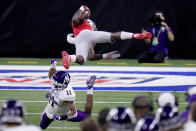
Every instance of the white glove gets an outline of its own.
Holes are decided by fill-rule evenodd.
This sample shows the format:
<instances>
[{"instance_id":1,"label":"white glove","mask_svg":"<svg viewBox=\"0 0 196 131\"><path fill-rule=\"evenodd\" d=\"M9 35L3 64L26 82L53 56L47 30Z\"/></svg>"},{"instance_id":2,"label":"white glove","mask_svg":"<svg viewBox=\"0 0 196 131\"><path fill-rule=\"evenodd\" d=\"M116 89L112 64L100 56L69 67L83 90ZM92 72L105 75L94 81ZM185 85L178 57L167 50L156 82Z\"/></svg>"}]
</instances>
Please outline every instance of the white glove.
<instances>
[{"instance_id":1,"label":"white glove","mask_svg":"<svg viewBox=\"0 0 196 131\"><path fill-rule=\"evenodd\" d=\"M67 35L67 42L71 44L75 44L74 41L75 41L75 37L74 37L73 33L71 33Z\"/></svg>"},{"instance_id":2,"label":"white glove","mask_svg":"<svg viewBox=\"0 0 196 131\"><path fill-rule=\"evenodd\" d=\"M115 59L120 57L121 56L119 52L118 54L118 51L114 51L107 53L103 54L103 58L106 59Z\"/></svg>"},{"instance_id":3,"label":"white glove","mask_svg":"<svg viewBox=\"0 0 196 131\"><path fill-rule=\"evenodd\" d=\"M51 68L56 68L57 62L58 64L57 60L53 59L50 60Z\"/></svg>"}]
</instances>

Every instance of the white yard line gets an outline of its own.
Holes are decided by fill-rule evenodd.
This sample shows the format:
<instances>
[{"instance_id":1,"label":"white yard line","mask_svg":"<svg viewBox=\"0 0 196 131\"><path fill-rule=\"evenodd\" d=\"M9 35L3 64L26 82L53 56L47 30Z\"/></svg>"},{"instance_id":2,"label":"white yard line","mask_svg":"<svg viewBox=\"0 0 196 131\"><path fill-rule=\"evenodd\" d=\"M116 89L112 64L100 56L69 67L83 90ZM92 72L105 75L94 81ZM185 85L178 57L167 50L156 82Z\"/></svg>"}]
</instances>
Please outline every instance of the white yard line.
<instances>
[{"instance_id":1,"label":"white yard line","mask_svg":"<svg viewBox=\"0 0 196 131\"><path fill-rule=\"evenodd\" d=\"M97 104L101 104L114 103L118 103L122 104L127 103L131 103L129 102L113 102L99 101L95 101L93 102ZM45 103L49 101L28 101L24 100L26 101L22 101L20 102L27 103ZM81 103L81 104L86 102L82 101L77 101L74 103ZM0 100L0 102L3 102L7 100L5 100Z\"/></svg>"},{"instance_id":2,"label":"white yard line","mask_svg":"<svg viewBox=\"0 0 196 131\"><path fill-rule=\"evenodd\" d=\"M77 127L47 127L50 129L63 129L76 130L76 129L79 130L81 128Z\"/></svg>"},{"instance_id":3,"label":"white yard line","mask_svg":"<svg viewBox=\"0 0 196 131\"><path fill-rule=\"evenodd\" d=\"M42 113L32 113L27 112L27 113L24 114L28 115L42 115ZM98 116L98 114L94 113L93 112L92 116Z\"/></svg>"},{"instance_id":4,"label":"white yard line","mask_svg":"<svg viewBox=\"0 0 196 131\"><path fill-rule=\"evenodd\" d=\"M73 70L73 71L77 70L88 71L164 71L179 72L177 71L184 72L196 72L196 68L194 67L153 67L147 66L141 67L131 66L123 66L123 69L122 66L71 66L69 70ZM35 66L25 65L0 65L0 70L49 70L50 66L41 66L33 65ZM65 69L61 66L57 66L57 69L63 70Z\"/></svg>"}]
</instances>

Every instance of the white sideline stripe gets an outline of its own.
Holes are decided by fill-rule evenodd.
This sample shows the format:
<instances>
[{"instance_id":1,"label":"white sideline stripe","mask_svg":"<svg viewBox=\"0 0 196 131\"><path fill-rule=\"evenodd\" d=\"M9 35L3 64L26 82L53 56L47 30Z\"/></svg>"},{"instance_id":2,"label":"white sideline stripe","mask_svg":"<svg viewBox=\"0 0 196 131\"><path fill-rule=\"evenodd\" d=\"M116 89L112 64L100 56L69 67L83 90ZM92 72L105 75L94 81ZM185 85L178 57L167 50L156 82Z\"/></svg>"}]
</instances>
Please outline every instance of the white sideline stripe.
<instances>
[{"instance_id":1,"label":"white sideline stripe","mask_svg":"<svg viewBox=\"0 0 196 131\"><path fill-rule=\"evenodd\" d=\"M84 65L86 66L71 66L69 70L78 71L76 70L91 71L124 71L157 71L164 71L179 72L177 71L184 72L196 72L196 68L194 67L161 67L145 66L141 67L133 66L123 66L123 69L122 66L88 66ZM49 70L50 66L42 66L32 65L34 66L26 65L0 65L0 70ZM60 66L57 66L57 70L64 70L64 67Z\"/></svg>"},{"instance_id":2,"label":"white sideline stripe","mask_svg":"<svg viewBox=\"0 0 196 131\"><path fill-rule=\"evenodd\" d=\"M47 90L39 89L35 89L37 90L31 89L26 90L28 89L0 89L0 91L3 90L7 90L5 91L10 90L14 91L12 90L19 91L21 90L26 91L45 91ZM118 90L96 90L96 92L107 92L105 91L113 92L120 91ZM165 91L144 91L136 90L134 92L160 92L158 93L163 92ZM132 92L134 91L132 90L128 91L130 90L124 91L123 90L119 92ZM182 92L182 93L187 91L169 91L172 92ZM79 91L83 91L83 92L87 90L76 90Z\"/></svg>"},{"instance_id":3,"label":"white sideline stripe","mask_svg":"<svg viewBox=\"0 0 196 131\"><path fill-rule=\"evenodd\" d=\"M101 101L95 101L92 103L99 104L128 104L126 103L130 104L129 103L131 104L131 102L119 102L121 101L117 102L113 102ZM20 102L27 103L45 103L49 101L22 101ZM74 103L86 103L82 101L81 101L77 101ZM184 102L183 103L179 103L185 105L188 103ZM5 100L0 100L0 102L3 102L7 100Z\"/></svg>"},{"instance_id":4,"label":"white sideline stripe","mask_svg":"<svg viewBox=\"0 0 196 131\"><path fill-rule=\"evenodd\" d=\"M42 113L24 113L27 115L42 115ZM91 115L93 116L97 116L99 115L95 113L93 114Z\"/></svg>"},{"instance_id":5,"label":"white sideline stripe","mask_svg":"<svg viewBox=\"0 0 196 131\"><path fill-rule=\"evenodd\" d=\"M41 115L43 113L24 113L27 115Z\"/></svg>"}]
</instances>

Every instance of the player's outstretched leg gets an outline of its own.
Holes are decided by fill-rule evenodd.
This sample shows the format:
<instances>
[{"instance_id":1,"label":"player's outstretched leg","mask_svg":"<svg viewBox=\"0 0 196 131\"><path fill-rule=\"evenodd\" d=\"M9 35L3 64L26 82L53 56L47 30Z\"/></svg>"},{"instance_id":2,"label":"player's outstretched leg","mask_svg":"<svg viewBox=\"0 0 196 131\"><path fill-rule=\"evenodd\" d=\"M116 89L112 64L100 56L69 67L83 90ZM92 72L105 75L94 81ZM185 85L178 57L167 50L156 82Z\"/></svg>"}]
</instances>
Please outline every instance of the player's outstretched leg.
<instances>
[{"instance_id":1,"label":"player's outstretched leg","mask_svg":"<svg viewBox=\"0 0 196 131\"><path fill-rule=\"evenodd\" d=\"M152 34L150 32L140 33L134 34L134 33L122 31L122 32L111 33L111 40L122 39L120 40L134 39L151 39L152 38Z\"/></svg>"},{"instance_id":2,"label":"player's outstretched leg","mask_svg":"<svg viewBox=\"0 0 196 131\"><path fill-rule=\"evenodd\" d=\"M70 63L70 61L76 63L81 64L79 65L83 65L85 62L84 58L82 57L84 56L79 55L75 56L77 55L69 55L66 51L62 51L61 53L62 57L62 62L63 66L67 69L69 69Z\"/></svg>"},{"instance_id":3,"label":"player's outstretched leg","mask_svg":"<svg viewBox=\"0 0 196 131\"><path fill-rule=\"evenodd\" d=\"M95 74L94 76L91 76L90 79L86 81L87 87L88 87L87 92L87 97L85 105L85 111L88 115L90 118L93 107L93 86L96 79L96 78Z\"/></svg>"},{"instance_id":4,"label":"player's outstretched leg","mask_svg":"<svg viewBox=\"0 0 196 131\"><path fill-rule=\"evenodd\" d=\"M70 62L70 58L69 54L65 51L63 51L61 52L62 58L62 62L63 66L67 69L69 69Z\"/></svg>"},{"instance_id":5,"label":"player's outstretched leg","mask_svg":"<svg viewBox=\"0 0 196 131\"><path fill-rule=\"evenodd\" d=\"M111 43L115 40L119 39L120 40L136 39L148 39L152 38L152 34L150 32L140 33L136 33L126 32L124 31L112 33L103 31L84 31L86 32L81 32L85 37L87 39L92 43L104 43L111 42Z\"/></svg>"},{"instance_id":6,"label":"player's outstretched leg","mask_svg":"<svg viewBox=\"0 0 196 131\"><path fill-rule=\"evenodd\" d=\"M77 111L77 117L70 119L67 121L75 122L79 122L85 119L86 118L90 117L91 115L91 114L93 107L93 86L96 79L96 76L91 76L89 80L88 79L86 83L88 88L87 91L87 99L85 105L85 112L78 110Z\"/></svg>"},{"instance_id":7,"label":"player's outstretched leg","mask_svg":"<svg viewBox=\"0 0 196 131\"><path fill-rule=\"evenodd\" d=\"M43 113L42 118L40 122L40 125L41 129L45 129L50 125L53 120L53 119L48 118L46 114L47 113Z\"/></svg>"}]
</instances>

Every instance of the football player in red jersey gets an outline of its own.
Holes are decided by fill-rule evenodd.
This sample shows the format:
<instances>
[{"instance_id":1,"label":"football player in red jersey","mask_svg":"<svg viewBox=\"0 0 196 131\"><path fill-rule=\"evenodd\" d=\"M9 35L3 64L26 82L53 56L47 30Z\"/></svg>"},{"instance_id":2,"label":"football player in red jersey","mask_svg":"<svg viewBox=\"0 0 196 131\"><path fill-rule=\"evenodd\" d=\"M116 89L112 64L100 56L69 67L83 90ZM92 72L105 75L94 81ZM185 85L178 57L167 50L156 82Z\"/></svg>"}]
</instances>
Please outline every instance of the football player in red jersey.
<instances>
[{"instance_id":1,"label":"football player in red jersey","mask_svg":"<svg viewBox=\"0 0 196 131\"><path fill-rule=\"evenodd\" d=\"M113 33L102 31L97 31L96 26L93 21L89 19L90 13L91 15L90 9L86 6L81 6L79 10L76 12L72 18L72 22L73 34L68 34L67 37L67 41L72 44L75 44L76 50L76 55L69 55L66 51L62 51L61 56L62 54L62 62L63 66L67 69L69 69L69 65L70 61L83 65L86 61L86 59L91 60L107 59L116 58L120 57L120 54L115 51L104 54L95 54L94 51L94 47L96 43L105 43L110 42L111 44L114 40L118 39L122 40L131 39L144 39L148 38L148 39L152 37L151 33L148 32L135 34L130 32L126 32L124 31Z\"/></svg>"}]
</instances>

